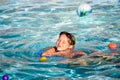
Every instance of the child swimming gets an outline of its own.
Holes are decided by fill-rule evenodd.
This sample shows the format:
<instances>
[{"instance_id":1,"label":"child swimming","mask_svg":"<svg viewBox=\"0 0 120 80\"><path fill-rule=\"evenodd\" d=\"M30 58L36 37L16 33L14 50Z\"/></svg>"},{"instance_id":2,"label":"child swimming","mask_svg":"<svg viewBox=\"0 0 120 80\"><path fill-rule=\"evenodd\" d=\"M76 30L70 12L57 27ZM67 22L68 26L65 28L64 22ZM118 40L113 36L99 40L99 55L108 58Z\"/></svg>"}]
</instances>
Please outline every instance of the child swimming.
<instances>
[{"instance_id":1,"label":"child swimming","mask_svg":"<svg viewBox=\"0 0 120 80\"><path fill-rule=\"evenodd\" d=\"M77 55L75 54L78 54L82 56L86 55L86 53L82 51L76 51L78 52L74 51L74 46L76 42L76 40L73 34L69 33L65 31L64 31L60 33L59 36L59 37L56 43L56 46L49 49L41 55L44 56L60 56L64 57L71 58L75 56Z\"/></svg>"}]
</instances>

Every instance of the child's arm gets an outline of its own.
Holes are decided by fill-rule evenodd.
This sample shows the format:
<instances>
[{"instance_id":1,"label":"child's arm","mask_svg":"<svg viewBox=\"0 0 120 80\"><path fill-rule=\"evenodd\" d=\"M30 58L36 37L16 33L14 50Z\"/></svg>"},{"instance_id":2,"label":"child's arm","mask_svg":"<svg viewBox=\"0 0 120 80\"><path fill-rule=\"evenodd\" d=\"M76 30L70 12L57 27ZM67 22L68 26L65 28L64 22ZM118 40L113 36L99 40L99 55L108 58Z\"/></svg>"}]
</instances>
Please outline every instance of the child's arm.
<instances>
[{"instance_id":1,"label":"child's arm","mask_svg":"<svg viewBox=\"0 0 120 80\"><path fill-rule=\"evenodd\" d=\"M57 56L68 57L71 51L71 49L67 49L67 50L56 52L55 51L52 55L51 53L51 56Z\"/></svg>"},{"instance_id":2,"label":"child's arm","mask_svg":"<svg viewBox=\"0 0 120 80\"><path fill-rule=\"evenodd\" d=\"M64 51L62 51L56 52L54 47L50 49L43 53L42 56L67 56L70 51L70 49L68 49Z\"/></svg>"},{"instance_id":3,"label":"child's arm","mask_svg":"<svg viewBox=\"0 0 120 80\"><path fill-rule=\"evenodd\" d=\"M71 50L72 49L68 49L63 51L56 52L55 49L56 48L52 48L48 50L41 55L44 56L57 56L68 57Z\"/></svg>"},{"instance_id":4,"label":"child's arm","mask_svg":"<svg viewBox=\"0 0 120 80\"><path fill-rule=\"evenodd\" d=\"M51 48L42 54L42 56L50 56L54 55L55 51L54 47L52 48Z\"/></svg>"},{"instance_id":5,"label":"child's arm","mask_svg":"<svg viewBox=\"0 0 120 80\"><path fill-rule=\"evenodd\" d=\"M60 56L68 58L75 58L87 55L84 51L80 50L81 51L77 51L71 52L71 50L69 48L68 50L57 52L56 52L51 56Z\"/></svg>"},{"instance_id":6,"label":"child's arm","mask_svg":"<svg viewBox=\"0 0 120 80\"><path fill-rule=\"evenodd\" d=\"M82 56L86 56L87 55L84 51L80 50L78 51L72 52L69 56L69 58L77 58Z\"/></svg>"}]
</instances>

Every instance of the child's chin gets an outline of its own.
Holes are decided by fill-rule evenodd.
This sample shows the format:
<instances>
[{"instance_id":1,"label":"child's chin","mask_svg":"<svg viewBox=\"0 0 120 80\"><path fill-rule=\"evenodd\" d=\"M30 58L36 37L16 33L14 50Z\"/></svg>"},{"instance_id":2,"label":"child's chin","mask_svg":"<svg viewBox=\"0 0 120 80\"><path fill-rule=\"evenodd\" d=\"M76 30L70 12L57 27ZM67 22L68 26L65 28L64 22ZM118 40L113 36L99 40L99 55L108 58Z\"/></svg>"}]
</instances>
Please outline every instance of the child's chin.
<instances>
[{"instance_id":1,"label":"child's chin","mask_svg":"<svg viewBox=\"0 0 120 80\"><path fill-rule=\"evenodd\" d=\"M63 51L64 50L60 48L56 49L59 51Z\"/></svg>"}]
</instances>

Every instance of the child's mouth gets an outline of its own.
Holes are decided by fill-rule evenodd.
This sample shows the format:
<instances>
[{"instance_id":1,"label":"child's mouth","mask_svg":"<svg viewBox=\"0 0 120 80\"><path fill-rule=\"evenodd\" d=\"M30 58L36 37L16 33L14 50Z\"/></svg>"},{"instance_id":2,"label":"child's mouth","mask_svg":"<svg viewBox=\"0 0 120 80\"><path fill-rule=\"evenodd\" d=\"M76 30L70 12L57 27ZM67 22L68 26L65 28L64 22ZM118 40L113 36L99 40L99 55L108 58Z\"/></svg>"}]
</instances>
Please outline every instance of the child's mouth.
<instances>
[{"instance_id":1,"label":"child's mouth","mask_svg":"<svg viewBox=\"0 0 120 80\"><path fill-rule=\"evenodd\" d=\"M63 46L59 44L58 47L62 47Z\"/></svg>"}]
</instances>

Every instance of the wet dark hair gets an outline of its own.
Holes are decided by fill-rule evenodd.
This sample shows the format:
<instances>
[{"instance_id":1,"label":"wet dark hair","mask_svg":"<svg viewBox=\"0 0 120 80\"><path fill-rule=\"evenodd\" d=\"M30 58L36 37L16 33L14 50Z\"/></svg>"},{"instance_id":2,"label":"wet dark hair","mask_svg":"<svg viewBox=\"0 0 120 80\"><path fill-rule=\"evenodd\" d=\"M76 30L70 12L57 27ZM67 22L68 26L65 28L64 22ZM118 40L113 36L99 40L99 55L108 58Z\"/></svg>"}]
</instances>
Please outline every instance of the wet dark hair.
<instances>
[{"instance_id":1,"label":"wet dark hair","mask_svg":"<svg viewBox=\"0 0 120 80\"><path fill-rule=\"evenodd\" d=\"M64 34L69 38L70 42L71 45L75 45L76 41L74 35L65 31L63 31L60 33L60 37L63 33Z\"/></svg>"}]
</instances>

